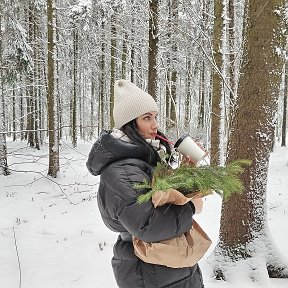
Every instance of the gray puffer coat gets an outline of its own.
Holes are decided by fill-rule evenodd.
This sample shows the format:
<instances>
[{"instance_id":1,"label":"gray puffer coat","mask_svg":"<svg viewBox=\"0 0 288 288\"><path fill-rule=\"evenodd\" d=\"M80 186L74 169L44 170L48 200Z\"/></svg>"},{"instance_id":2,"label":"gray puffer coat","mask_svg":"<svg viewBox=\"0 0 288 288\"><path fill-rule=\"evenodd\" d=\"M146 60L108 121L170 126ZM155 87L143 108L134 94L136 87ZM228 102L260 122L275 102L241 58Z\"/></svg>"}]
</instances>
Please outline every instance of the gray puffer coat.
<instances>
[{"instance_id":1,"label":"gray puffer coat","mask_svg":"<svg viewBox=\"0 0 288 288\"><path fill-rule=\"evenodd\" d=\"M190 202L182 206L168 205L154 208L151 201L141 204L137 204L137 196L145 191L134 190L133 183L141 182L145 179L151 180L153 168L160 159L156 150L154 158L147 162L148 154L142 146L128 143L114 137L108 132L104 131L93 146L87 162L87 169L94 175L101 175L99 189L97 196L98 204L103 221L110 230L120 233L117 241L114 246L114 256L111 261L116 281L120 288L162 288L166 287L181 288L204 288L201 271L197 264L189 268L171 268L164 266L145 263L135 256L131 239L131 234L147 242L154 242L175 237L189 230L192 224L192 217L195 210L194 205Z\"/></svg>"}]
</instances>

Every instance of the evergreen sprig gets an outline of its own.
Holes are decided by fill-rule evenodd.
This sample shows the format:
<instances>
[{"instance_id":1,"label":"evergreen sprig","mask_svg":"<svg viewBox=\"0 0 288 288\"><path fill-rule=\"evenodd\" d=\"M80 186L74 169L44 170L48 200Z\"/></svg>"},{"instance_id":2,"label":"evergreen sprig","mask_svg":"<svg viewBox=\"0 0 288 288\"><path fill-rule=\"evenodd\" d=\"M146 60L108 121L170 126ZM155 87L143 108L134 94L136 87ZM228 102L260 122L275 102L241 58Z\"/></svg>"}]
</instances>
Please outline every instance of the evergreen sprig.
<instances>
[{"instance_id":1,"label":"evergreen sprig","mask_svg":"<svg viewBox=\"0 0 288 288\"><path fill-rule=\"evenodd\" d=\"M182 164L178 169L173 169L165 163L158 163L154 171L153 178L151 183L146 182L139 184L135 184L135 189L150 189L147 193L143 194L138 197L138 203L148 202L149 200L156 191L166 191L171 188L175 189L184 194L184 195L196 192L200 192L204 195L210 194L214 191L223 197L224 200L228 199L233 193L241 193L244 187L239 177L244 171L246 166L251 164L251 160L235 160L224 167L211 165L212 166L203 166L197 167L185 164Z\"/></svg>"}]
</instances>

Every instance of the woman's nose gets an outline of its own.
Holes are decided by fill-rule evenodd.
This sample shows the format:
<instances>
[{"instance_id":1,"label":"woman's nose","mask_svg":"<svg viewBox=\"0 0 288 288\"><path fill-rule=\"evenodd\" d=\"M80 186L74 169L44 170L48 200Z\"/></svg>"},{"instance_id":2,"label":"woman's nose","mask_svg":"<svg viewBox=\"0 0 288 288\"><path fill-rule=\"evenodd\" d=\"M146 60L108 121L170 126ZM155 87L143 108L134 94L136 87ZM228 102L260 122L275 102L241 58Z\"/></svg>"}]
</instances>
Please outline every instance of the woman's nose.
<instances>
[{"instance_id":1,"label":"woman's nose","mask_svg":"<svg viewBox=\"0 0 288 288\"><path fill-rule=\"evenodd\" d=\"M159 127L159 125L157 119L154 119L153 126L154 129L158 129Z\"/></svg>"}]
</instances>

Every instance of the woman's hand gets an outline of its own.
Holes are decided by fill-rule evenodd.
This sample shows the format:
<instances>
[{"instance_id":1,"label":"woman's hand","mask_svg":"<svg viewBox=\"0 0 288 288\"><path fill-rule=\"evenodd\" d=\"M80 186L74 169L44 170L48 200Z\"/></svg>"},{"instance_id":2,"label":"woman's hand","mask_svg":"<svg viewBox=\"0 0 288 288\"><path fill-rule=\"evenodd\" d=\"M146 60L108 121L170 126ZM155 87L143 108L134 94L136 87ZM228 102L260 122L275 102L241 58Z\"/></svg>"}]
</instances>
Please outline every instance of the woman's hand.
<instances>
[{"instance_id":1,"label":"woman's hand","mask_svg":"<svg viewBox=\"0 0 288 288\"><path fill-rule=\"evenodd\" d=\"M194 204L195 208L195 214L200 214L202 212L203 206L203 198L195 198L190 200L192 201L191 202Z\"/></svg>"},{"instance_id":2,"label":"woman's hand","mask_svg":"<svg viewBox=\"0 0 288 288\"><path fill-rule=\"evenodd\" d=\"M196 166L196 163L192 161L190 157L188 156L183 156L182 161L182 163L187 165Z\"/></svg>"}]
</instances>

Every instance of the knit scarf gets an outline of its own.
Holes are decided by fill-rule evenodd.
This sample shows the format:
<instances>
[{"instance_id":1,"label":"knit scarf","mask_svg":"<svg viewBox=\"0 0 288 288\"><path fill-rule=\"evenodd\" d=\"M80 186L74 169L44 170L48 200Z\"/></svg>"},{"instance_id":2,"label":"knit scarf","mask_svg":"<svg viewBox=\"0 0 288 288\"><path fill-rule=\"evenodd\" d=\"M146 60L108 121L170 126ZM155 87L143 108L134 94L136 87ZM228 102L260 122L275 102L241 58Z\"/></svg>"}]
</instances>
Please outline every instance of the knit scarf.
<instances>
[{"instance_id":1,"label":"knit scarf","mask_svg":"<svg viewBox=\"0 0 288 288\"><path fill-rule=\"evenodd\" d=\"M145 139L147 143L148 143L157 151L159 155L161 160L169 165L174 169L180 166L179 158L179 153L173 149L171 154L168 160L167 161L166 148L163 144L161 144L159 139ZM111 134L114 138L119 139L125 142L132 143L134 142L122 131L116 128L112 128Z\"/></svg>"},{"instance_id":2,"label":"knit scarf","mask_svg":"<svg viewBox=\"0 0 288 288\"><path fill-rule=\"evenodd\" d=\"M166 150L165 146L161 144L159 139L145 139L145 141L151 145L159 154L161 159L163 159L164 156L165 158ZM125 142L132 143L132 140L122 131L116 128L113 128L111 134L114 138L119 139Z\"/></svg>"}]
</instances>

